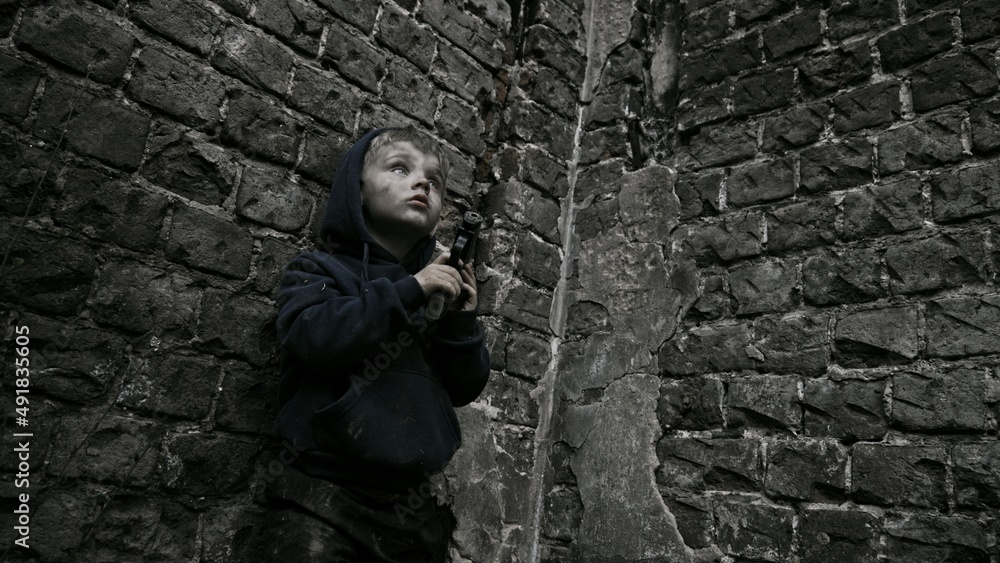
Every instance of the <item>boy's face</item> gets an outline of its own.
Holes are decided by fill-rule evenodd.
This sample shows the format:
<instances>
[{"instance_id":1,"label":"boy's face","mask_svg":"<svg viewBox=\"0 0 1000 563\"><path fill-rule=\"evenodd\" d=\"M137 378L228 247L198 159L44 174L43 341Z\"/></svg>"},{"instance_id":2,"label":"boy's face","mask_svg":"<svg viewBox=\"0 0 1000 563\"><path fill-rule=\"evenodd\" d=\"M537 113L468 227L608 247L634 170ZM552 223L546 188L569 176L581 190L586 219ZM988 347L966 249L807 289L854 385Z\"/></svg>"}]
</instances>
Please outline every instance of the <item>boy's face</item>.
<instances>
[{"instance_id":1,"label":"boy's face","mask_svg":"<svg viewBox=\"0 0 1000 563\"><path fill-rule=\"evenodd\" d=\"M387 144L378 151L361 172L361 195L366 224L371 234L379 240L386 238L402 242L408 240L412 243L433 232L437 225L441 212L444 186L439 162L436 156L419 151L411 142L398 141Z\"/></svg>"}]
</instances>

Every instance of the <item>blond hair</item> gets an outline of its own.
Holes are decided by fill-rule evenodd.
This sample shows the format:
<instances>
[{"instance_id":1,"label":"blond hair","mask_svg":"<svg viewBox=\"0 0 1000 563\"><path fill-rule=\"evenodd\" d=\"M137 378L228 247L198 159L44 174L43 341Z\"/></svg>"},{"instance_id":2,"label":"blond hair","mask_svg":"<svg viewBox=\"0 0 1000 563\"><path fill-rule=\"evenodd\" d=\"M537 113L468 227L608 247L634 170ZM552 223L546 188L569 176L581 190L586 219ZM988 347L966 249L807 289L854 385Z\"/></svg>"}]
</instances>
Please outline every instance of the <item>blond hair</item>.
<instances>
[{"instance_id":1,"label":"blond hair","mask_svg":"<svg viewBox=\"0 0 1000 563\"><path fill-rule=\"evenodd\" d=\"M420 152L434 156L438 159L441 176L442 188L446 185L451 163L440 143L425 133L409 125L403 128L390 128L376 136L369 144L363 162L363 169L367 168L372 160L390 144L403 141L410 142Z\"/></svg>"}]
</instances>

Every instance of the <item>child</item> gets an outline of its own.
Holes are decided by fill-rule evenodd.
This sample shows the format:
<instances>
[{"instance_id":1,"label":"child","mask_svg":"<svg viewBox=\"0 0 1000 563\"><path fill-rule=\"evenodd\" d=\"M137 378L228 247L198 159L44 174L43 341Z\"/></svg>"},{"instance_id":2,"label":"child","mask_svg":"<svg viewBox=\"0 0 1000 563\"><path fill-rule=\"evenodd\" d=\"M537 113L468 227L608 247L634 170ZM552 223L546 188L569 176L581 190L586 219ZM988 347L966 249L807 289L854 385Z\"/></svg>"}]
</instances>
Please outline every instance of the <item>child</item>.
<instances>
[{"instance_id":1,"label":"child","mask_svg":"<svg viewBox=\"0 0 1000 563\"><path fill-rule=\"evenodd\" d=\"M482 326L477 320L477 288L471 263L458 270L447 265L447 252L431 262L449 164L437 142L412 128L374 130L363 137L341 158L319 234L325 249L295 257L285 270L279 294L278 330L282 369L276 434L296 449L295 461L268 485L267 495L272 508L267 526L268 545L263 555L271 561L331 561L445 562L452 527L450 511L437 505L428 477L442 470L460 445L460 431L453 407L473 402L485 386L490 367ZM449 312L434 324L426 320L422 306L433 291L442 290L450 301Z\"/></svg>"}]
</instances>

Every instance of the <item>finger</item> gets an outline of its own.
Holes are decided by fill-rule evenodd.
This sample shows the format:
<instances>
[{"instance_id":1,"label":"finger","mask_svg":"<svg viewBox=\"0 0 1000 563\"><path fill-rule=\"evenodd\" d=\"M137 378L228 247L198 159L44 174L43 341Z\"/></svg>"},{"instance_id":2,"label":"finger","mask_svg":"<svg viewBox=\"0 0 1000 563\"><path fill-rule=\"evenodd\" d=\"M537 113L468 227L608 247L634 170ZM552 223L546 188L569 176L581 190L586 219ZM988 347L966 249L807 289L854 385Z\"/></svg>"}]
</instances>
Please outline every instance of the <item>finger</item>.
<instances>
[{"instance_id":1,"label":"finger","mask_svg":"<svg viewBox=\"0 0 1000 563\"><path fill-rule=\"evenodd\" d=\"M447 264L447 262L450 257L450 251L445 251L447 252L443 252L433 259L432 264Z\"/></svg>"}]
</instances>

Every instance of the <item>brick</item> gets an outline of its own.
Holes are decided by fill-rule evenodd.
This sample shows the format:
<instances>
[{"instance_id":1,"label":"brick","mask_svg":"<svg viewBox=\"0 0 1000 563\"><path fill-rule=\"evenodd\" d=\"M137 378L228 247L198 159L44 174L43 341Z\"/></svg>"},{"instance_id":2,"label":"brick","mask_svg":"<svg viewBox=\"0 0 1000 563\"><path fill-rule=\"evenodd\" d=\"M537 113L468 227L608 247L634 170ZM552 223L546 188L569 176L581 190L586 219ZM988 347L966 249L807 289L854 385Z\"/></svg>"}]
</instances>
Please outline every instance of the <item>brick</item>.
<instances>
[{"instance_id":1,"label":"brick","mask_svg":"<svg viewBox=\"0 0 1000 563\"><path fill-rule=\"evenodd\" d=\"M847 466L848 456L846 448L834 440L799 440L769 444L766 475L764 486L769 493L783 497L806 501L840 500L845 497L847 486Z\"/></svg>"},{"instance_id":2,"label":"brick","mask_svg":"<svg viewBox=\"0 0 1000 563\"><path fill-rule=\"evenodd\" d=\"M788 310L796 304L797 264L774 261L768 261L738 268L730 271L730 285L737 316L741 315Z\"/></svg>"},{"instance_id":3,"label":"brick","mask_svg":"<svg viewBox=\"0 0 1000 563\"><path fill-rule=\"evenodd\" d=\"M528 102L522 102L506 109L504 117L505 124L513 135L525 141L536 144L557 157L566 160L572 157L572 152L574 133L566 121L559 119L549 111L538 105Z\"/></svg>"},{"instance_id":4,"label":"brick","mask_svg":"<svg viewBox=\"0 0 1000 563\"><path fill-rule=\"evenodd\" d=\"M344 29L339 26L331 26L325 49L322 56L323 67L336 69L343 77L370 92L377 93L379 83L387 72L387 57L381 52L362 39Z\"/></svg>"},{"instance_id":5,"label":"brick","mask_svg":"<svg viewBox=\"0 0 1000 563\"><path fill-rule=\"evenodd\" d=\"M676 519L678 530L687 546L693 549L700 549L712 546L714 531L713 503L701 497L689 497L672 494L664 497L665 504Z\"/></svg>"},{"instance_id":6,"label":"brick","mask_svg":"<svg viewBox=\"0 0 1000 563\"><path fill-rule=\"evenodd\" d=\"M86 169L76 169L66 176L63 199L56 215L57 222L61 225L75 229L90 228L97 237L117 245L134 250L152 252L159 241L160 231L168 205L168 199L162 195L139 189L95 171Z\"/></svg>"},{"instance_id":7,"label":"brick","mask_svg":"<svg viewBox=\"0 0 1000 563\"><path fill-rule=\"evenodd\" d=\"M245 18L249 15L251 8L250 4L251 0L216 0L216 4L240 18Z\"/></svg>"},{"instance_id":8,"label":"brick","mask_svg":"<svg viewBox=\"0 0 1000 563\"><path fill-rule=\"evenodd\" d=\"M893 81L888 81L861 88L834 97L833 102L835 110L833 122L834 131L839 134L847 133L861 129L865 129L887 124L899 119L902 111L900 99L900 83Z\"/></svg>"},{"instance_id":9,"label":"brick","mask_svg":"<svg viewBox=\"0 0 1000 563\"><path fill-rule=\"evenodd\" d=\"M565 2L561 0L542 0L539 4L537 12L534 19L534 23L543 24L557 31L566 37L579 39L585 35L585 29L581 17L583 13L582 4L576 0ZM490 4L489 0L472 0L476 2L483 2Z\"/></svg>"},{"instance_id":10,"label":"brick","mask_svg":"<svg viewBox=\"0 0 1000 563\"><path fill-rule=\"evenodd\" d=\"M362 99L361 93L334 74L309 66L299 66L293 79L289 99L290 105L326 123L345 134L353 134L357 111Z\"/></svg>"},{"instance_id":11,"label":"brick","mask_svg":"<svg viewBox=\"0 0 1000 563\"><path fill-rule=\"evenodd\" d=\"M922 188L918 178L904 178L898 181L892 181L849 192L845 196L842 203L844 215L843 228L844 237L848 239L858 239L918 229L922 227L924 218Z\"/></svg>"},{"instance_id":12,"label":"brick","mask_svg":"<svg viewBox=\"0 0 1000 563\"><path fill-rule=\"evenodd\" d=\"M589 335L597 332L606 331L611 328L611 322L608 310L602 304L591 301L577 301L570 305L567 314L567 332L574 334Z\"/></svg>"},{"instance_id":13,"label":"brick","mask_svg":"<svg viewBox=\"0 0 1000 563\"><path fill-rule=\"evenodd\" d=\"M274 297L281 280L284 268L293 257L299 253L298 248L283 241L272 237L266 237L261 240L260 252L256 261L256 274L253 287L260 293Z\"/></svg>"},{"instance_id":14,"label":"brick","mask_svg":"<svg viewBox=\"0 0 1000 563\"><path fill-rule=\"evenodd\" d=\"M698 11L694 11L686 15L683 43L686 49L697 49L727 36L730 30L729 23L730 5L723 3Z\"/></svg>"},{"instance_id":15,"label":"brick","mask_svg":"<svg viewBox=\"0 0 1000 563\"><path fill-rule=\"evenodd\" d=\"M869 183L874 180L873 167L874 151L870 142L864 139L852 139L842 142L814 146L801 152L800 169L800 185L806 192L815 193L839 190Z\"/></svg>"},{"instance_id":16,"label":"brick","mask_svg":"<svg viewBox=\"0 0 1000 563\"><path fill-rule=\"evenodd\" d=\"M520 182L513 181L507 183L502 187L492 191L487 197L486 203L488 212L502 212L513 221L530 227L545 240L553 244L559 244L558 231L558 223L560 214L559 206L538 190Z\"/></svg>"},{"instance_id":17,"label":"brick","mask_svg":"<svg viewBox=\"0 0 1000 563\"><path fill-rule=\"evenodd\" d=\"M140 172L146 179L184 197L208 205L221 205L234 190L238 169L231 155L221 147L209 143L190 133L181 133L167 129L155 130L150 138L148 156Z\"/></svg>"},{"instance_id":18,"label":"brick","mask_svg":"<svg viewBox=\"0 0 1000 563\"><path fill-rule=\"evenodd\" d=\"M211 68L196 64L191 60L174 57L157 48L149 47L142 51L135 65L126 93L130 98L157 108L190 126L213 128L221 119L220 107L226 92L226 86L221 77Z\"/></svg>"},{"instance_id":19,"label":"brick","mask_svg":"<svg viewBox=\"0 0 1000 563\"><path fill-rule=\"evenodd\" d=\"M1000 81L997 77L997 71L993 51L971 51L954 56L936 60L914 69L912 74L911 83L913 106L916 111L925 111L950 104L975 98L992 95L1000 91Z\"/></svg>"},{"instance_id":20,"label":"brick","mask_svg":"<svg viewBox=\"0 0 1000 563\"><path fill-rule=\"evenodd\" d=\"M470 0L466 9L473 12L497 29L502 32L509 31L512 23L512 18L511 7L505 3L498 3L491 0Z\"/></svg>"},{"instance_id":21,"label":"brick","mask_svg":"<svg viewBox=\"0 0 1000 563\"><path fill-rule=\"evenodd\" d=\"M226 220L196 209L182 206L175 211L164 255L170 260L235 279L244 279L249 275L251 258L253 247L253 238L248 231Z\"/></svg>"},{"instance_id":22,"label":"brick","mask_svg":"<svg viewBox=\"0 0 1000 563\"><path fill-rule=\"evenodd\" d=\"M575 540L582 519L583 505L578 492L568 489L555 489L546 494L542 530L546 537L568 541Z\"/></svg>"},{"instance_id":23,"label":"brick","mask_svg":"<svg viewBox=\"0 0 1000 563\"><path fill-rule=\"evenodd\" d=\"M393 60L388 64L386 76L382 82L382 97L399 110L415 118L428 126L433 123L437 104L437 93L431 81L421 74L415 67L403 61Z\"/></svg>"},{"instance_id":24,"label":"brick","mask_svg":"<svg viewBox=\"0 0 1000 563\"><path fill-rule=\"evenodd\" d=\"M795 4L794 0L738 0L733 4L736 24L739 27L743 27L756 21L761 20L771 20L784 13L791 11L795 8Z\"/></svg>"},{"instance_id":25,"label":"brick","mask_svg":"<svg viewBox=\"0 0 1000 563\"><path fill-rule=\"evenodd\" d=\"M527 233L523 233L517 240L514 258L514 272L524 276L551 289L555 288L560 278L561 255L559 248Z\"/></svg>"},{"instance_id":26,"label":"brick","mask_svg":"<svg viewBox=\"0 0 1000 563\"><path fill-rule=\"evenodd\" d=\"M727 428L763 428L775 430L786 430L798 428L801 423L802 411L798 398L798 378L793 376L782 376L769 375L744 378L734 378L728 381L727 407L726 411Z\"/></svg>"},{"instance_id":27,"label":"brick","mask_svg":"<svg viewBox=\"0 0 1000 563\"><path fill-rule=\"evenodd\" d=\"M770 253L779 253L796 249L810 248L830 244L836 240L835 224L837 213L837 208L834 198L826 196L776 208L767 215L768 235L767 246Z\"/></svg>"},{"instance_id":28,"label":"brick","mask_svg":"<svg viewBox=\"0 0 1000 563\"><path fill-rule=\"evenodd\" d=\"M683 170L728 164L752 158L756 154L757 140L756 126L742 125L718 125L703 128L689 140L687 153L678 156L682 164L679 168Z\"/></svg>"},{"instance_id":29,"label":"brick","mask_svg":"<svg viewBox=\"0 0 1000 563\"><path fill-rule=\"evenodd\" d=\"M883 505L900 505L930 508L943 508L947 506L946 475L947 453L943 446L899 446L859 443L853 448L853 495L861 502Z\"/></svg>"},{"instance_id":30,"label":"brick","mask_svg":"<svg viewBox=\"0 0 1000 563\"><path fill-rule=\"evenodd\" d=\"M296 160L300 138L304 127L303 123L276 106L274 102L240 90L231 96L228 113L222 127L221 137L224 142L235 145L249 156L262 158L283 164L292 165Z\"/></svg>"},{"instance_id":31,"label":"brick","mask_svg":"<svg viewBox=\"0 0 1000 563\"><path fill-rule=\"evenodd\" d=\"M12 129L0 129L0 169L5 171L0 177L0 212L19 217L32 217L48 212L47 206L39 204L56 198L61 189L54 174L44 174L52 158L50 150L42 150L42 144L32 137L19 134L16 130Z\"/></svg>"},{"instance_id":32,"label":"brick","mask_svg":"<svg viewBox=\"0 0 1000 563\"><path fill-rule=\"evenodd\" d=\"M221 13L193 0L137 0L130 2L128 6L133 19L138 23L149 28L173 41L202 55L209 55L214 40L223 27Z\"/></svg>"},{"instance_id":33,"label":"brick","mask_svg":"<svg viewBox=\"0 0 1000 563\"><path fill-rule=\"evenodd\" d=\"M609 85L603 85L593 96L589 105L584 108L584 121L585 127L592 127L596 125L608 125L629 118L630 108L637 108L642 106L641 94L637 92L634 85L620 82Z\"/></svg>"},{"instance_id":34,"label":"brick","mask_svg":"<svg viewBox=\"0 0 1000 563\"><path fill-rule=\"evenodd\" d=\"M722 183L725 177L722 172L704 172L679 174L675 188L681 206L680 219L689 219L700 216L717 214L720 210L721 203Z\"/></svg>"},{"instance_id":35,"label":"brick","mask_svg":"<svg viewBox=\"0 0 1000 563\"><path fill-rule=\"evenodd\" d=\"M994 551L995 546L990 527L968 516L962 515L920 514L894 515L886 519L884 526L886 540L885 549L899 556L906 561L932 561L951 560L985 562L990 559L990 551ZM933 538L934 542L928 542L928 538Z\"/></svg>"},{"instance_id":36,"label":"brick","mask_svg":"<svg viewBox=\"0 0 1000 563\"><path fill-rule=\"evenodd\" d=\"M693 252L699 263L703 265L721 261L728 261L760 255L762 251L763 227L762 217L758 214L747 212L739 212L711 222L702 226L690 227L686 234L682 239Z\"/></svg>"},{"instance_id":37,"label":"brick","mask_svg":"<svg viewBox=\"0 0 1000 563\"><path fill-rule=\"evenodd\" d=\"M783 199L795 194L794 163L791 159L779 159L771 161L757 162L733 168L727 181L727 202L738 207L746 206Z\"/></svg>"},{"instance_id":38,"label":"brick","mask_svg":"<svg viewBox=\"0 0 1000 563\"><path fill-rule=\"evenodd\" d=\"M522 69L518 74L517 88L526 94L528 98L564 117L576 119L576 111L577 88L565 78L552 69L545 67L535 66L529 69Z\"/></svg>"},{"instance_id":39,"label":"brick","mask_svg":"<svg viewBox=\"0 0 1000 563\"><path fill-rule=\"evenodd\" d=\"M283 96L287 92L288 75L292 68L294 60L291 54L278 43L266 37L240 27L230 26L223 30L220 41L211 59L212 65L219 70L252 86Z\"/></svg>"},{"instance_id":40,"label":"brick","mask_svg":"<svg viewBox=\"0 0 1000 563\"><path fill-rule=\"evenodd\" d=\"M986 431L985 380L985 371L960 368L939 370L907 371L893 376L892 419L895 426L905 431L918 432L950 432L974 430Z\"/></svg>"},{"instance_id":41,"label":"brick","mask_svg":"<svg viewBox=\"0 0 1000 563\"><path fill-rule=\"evenodd\" d=\"M893 293L907 293L927 291L978 283L986 280L985 263L987 258L983 235L975 233L944 233L928 239L904 242L890 246L886 251L885 258L890 284L890 288Z\"/></svg>"},{"instance_id":42,"label":"brick","mask_svg":"<svg viewBox=\"0 0 1000 563\"><path fill-rule=\"evenodd\" d=\"M99 450L102 455L74 455L78 451L69 447L56 448L51 452L49 473L70 478L85 478L92 481L141 486L149 484L155 473L159 448L163 430L153 423L109 413L105 417L86 414L74 414L62 418L59 423L60 433L67 445L71 444L83 452Z\"/></svg>"},{"instance_id":43,"label":"brick","mask_svg":"<svg viewBox=\"0 0 1000 563\"><path fill-rule=\"evenodd\" d=\"M502 376L496 377L491 377L484 392L485 395L490 397L490 403L492 407L497 409L495 418L511 423L533 428L538 426L538 402L532 398L531 393L536 387L534 383L512 376Z\"/></svg>"},{"instance_id":44,"label":"brick","mask_svg":"<svg viewBox=\"0 0 1000 563\"><path fill-rule=\"evenodd\" d=\"M888 420L883 403L883 396L886 386L884 381L860 381L856 380L834 381L826 379L812 379L804 383L802 404L804 408L804 426L807 435L834 438L840 440L880 440L888 431Z\"/></svg>"},{"instance_id":45,"label":"brick","mask_svg":"<svg viewBox=\"0 0 1000 563\"><path fill-rule=\"evenodd\" d=\"M258 0L256 4L256 10L254 14L254 22L302 52L313 56L317 56L325 22L324 13L310 3L299 0Z\"/></svg>"},{"instance_id":46,"label":"brick","mask_svg":"<svg viewBox=\"0 0 1000 563\"><path fill-rule=\"evenodd\" d=\"M314 198L302 186L282 178L276 170L252 166L244 169L242 179L237 196L236 207L237 215L265 225L281 231L294 232L304 227L310 219L310 212L316 203Z\"/></svg>"},{"instance_id":47,"label":"brick","mask_svg":"<svg viewBox=\"0 0 1000 563\"><path fill-rule=\"evenodd\" d=\"M278 399L279 380L266 368L257 368L238 362L229 362L223 365L224 377L215 412L215 419L218 427L228 430L268 435L279 410Z\"/></svg>"},{"instance_id":48,"label":"brick","mask_svg":"<svg viewBox=\"0 0 1000 563\"><path fill-rule=\"evenodd\" d=\"M952 13L941 13L891 31L880 38L875 44L879 49L883 70L887 72L894 72L920 60L925 59L937 53L947 50L951 45L954 35L951 23Z\"/></svg>"},{"instance_id":49,"label":"brick","mask_svg":"<svg viewBox=\"0 0 1000 563\"><path fill-rule=\"evenodd\" d=\"M173 334L183 337L190 337L195 326L202 290L190 279L132 262L117 261L106 264L100 273L100 282L92 299L91 311L95 320L138 334L149 333L154 335Z\"/></svg>"},{"instance_id":50,"label":"brick","mask_svg":"<svg viewBox=\"0 0 1000 563\"><path fill-rule=\"evenodd\" d=\"M27 117L33 97L42 74L36 69L15 58L0 53L0 116L11 119L15 123L21 122Z\"/></svg>"},{"instance_id":51,"label":"brick","mask_svg":"<svg viewBox=\"0 0 1000 563\"><path fill-rule=\"evenodd\" d=\"M0 0L0 35L7 37L14 25L17 13L21 5L17 0Z\"/></svg>"},{"instance_id":52,"label":"brick","mask_svg":"<svg viewBox=\"0 0 1000 563\"><path fill-rule=\"evenodd\" d=\"M9 254L6 274L0 281L0 289L5 301L16 303L35 310L66 316L76 316L87 299L94 279L97 265L93 249L87 245L68 238L56 238L31 231L23 231L15 243L12 228L15 224L12 220L0 232L5 255Z\"/></svg>"},{"instance_id":53,"label":"brick","mask_svg":"<svg viewBox=\"0 0 1000 563\"><path fill-rule=\"evenodd\" d=\"M941 222L965 218L995 211L1000 207L1000 162L995 161L981 165L931 176L933 216L934 220Z\"/></svg>"},{"instance_id":54,"label":"brick","mask_svg":"<svg viewBox=\"0 0 1000 563\"><path fill-rule=\"evenodd\" d=\"M623 174L620 195L620 219L627 239L646 242L655 241L666 241L678 224L679 203L672 189L676 181L676 175L673 170L664 166L654 165Z\"/></svg>"},{"instance_id":55,"label":"brick","mask_svg":"<svg viewBox=\"0 0 1000 563\"><path fill-rule=\"evenodd\" d=\"M538 148L529 146L525 148L521 172L523 180L546 193L557 198L565 197L568 190L568 180L566 166Z\"/></svg>"},{"instance_id":56,"label":"brick","mask_svg":"<svg viewBox=\"0 0 1000 563\"><path fill-rule=\"evenodd\" d=\"M535 25L528 28L525 34L523 51L525 58L556 70L573 84L581 84L583 80L586 66L585 60L573 44L553 30L547 27L539 25Z\"/></svg>"},{"instance_id":57,"label":"brick","mask_svg":"<svg viewBox=\"0 0 1000 563\"><path fill-rule=\"evenodd\" d=\"M795 511L788 507L734 501L720 503L716 509L716 517L718 521L718 545L726 553L734 554L742 559L773 562L786 561L792 557L793 524L795 517Z\"/></svg>"},{"instance_id":58,"label":"brick","mask_svg":"<svg viewBox=\"0 0 1000 563\"><path fill-rule=\"evenodd\" d=\"M657 457L662 463L656 474L657 481L664 485L690 491L716 490L749 492L758 490L763 477L760 441L753 439L723 439L663 438L657 443L656 450Z\"/></svg>"},{"instance_id":59,"label":"brick","mask_svg":"<svg viewBox=\"0 0 1000 563\"><path fill-rule=\"evenodd\" d=\"M728 84L720 84L685 92L678 106L678 129L683 130L690 129L704 124L719 120L729 115L728 101L731 95L732 85Z\"/></svg>"},{"instance_id":60,"label":"brick","mask_svg":"<svg viewBox=\"0 0 1000 563\"><path fill-rule=\"evenodd\" d=\"M960 507L1000 509L1000 444L994 441L990 443L959 444L953 449L955 489L956 502Z\"/></svg>"},{"instance_id":61,"label":"brick","mask_svg":"<svg viewBox=\"0 0 1000 563\"><path fill-rule=\"evenodd\" d=\"M664 344L659 353L659 364L664 373L672 375L687 375L717 373L755 368L753 359L747 352L749 341L747 326L741 324L735 325L715 324L717 325L700 325L678 334Z\"/></svg>"},{"instance_id":62,"label":"brick","mask_svg":"<svg viewBox=\"0 0 1000 563\"><path fill-rule=\"evenodd\" d=\"M781 374L792 374L808 376L819 376L826 372L829 360L829 353L828 319L821 315L813 316L796 313L783 316L766 316L758 318L754 325L754 339L751 344L758 354L756 365L758 370Z\"/></svg>"},{"instance_id":63,"label":"brick","mask_svg":"<svg viewBox=\"0 0 1000 563\"><path fill-rule=\"evenodd\" d=\"M720 81L729 76L733 76L760 65L763 61L763 56L758 44L758 35L754 33L749 33L745 37L726 42L721 45L695 55L682 56L680 63L680 88L683 90Z\"/></svg>"},{"instance_id":64,"label":"brick","mask_svg":"<svg viewBox=\"0 0 1000 563\"><path fill-rule=\"evenodd\" d=\"M764 48L769 61L780 59L790 54L820 45L822 41L820 22L820 11L810 10L795 15L767 26L763 31Z\"/></svg>"},{"instance_id":65,"label":"brick","mask_svg":"<svg viewBox=\"0 0 1000 563\"><path fill-rule=\"evenodd\" d=\"M308 129L303 140L302 158L297 168L296 172L321 183L326 184L333 178L340 158L353 144L353 138L334 132L329 132L318 129Z\"/></svg>"},{"instance_id":66,"label":"brick","mask_svg":"<svg viewBox=\"0 0 1000 563\"><path fill-rule=\"evenodd\" d=\"M430 70L430 76L439 84L449 91L457 95L466 101L472 103L482 99L489 99L497 88L494 83L493 75L468 55L446 43L439 43L437 47L437 56ZM546 100L533 94L532 98L541 101ZM576 99L559 97L555 99Z\"/></svg>"},{"instance_id":67,"label":"brick","mask_svg":"<svg viewBox=\"0 0 1000 563\"><path fill-rule=\"evenodd\" d=\"M958 357L983 354L991 354L1000 352L1000 331L996 328L1000 319L1000 295L988 294L980 297L961 297L941 299L928 303L926 312L927 354L934 357Z\"/></svg>"},{"instance_id":68,"label":"brick","mask_svg":"<svg viewBox=\"0 0 1000 563\"><path fill-rule=\"evenodd\" d=\"M349 0L317 0L318 4L330 11L335 15L361 30L366 35L372 33L377 17L380 6L378 3L359 3Z\"/></svg>"},{"instance_id":69,"label":"brick","mask_svg":"<svg viewBox=\"0 0 1000 563\"><path fill-rule=\"evenodd\" d=\"M89 9L63 0L59 2L31 7L25 11L21 25L14 39L19 48L26 49L62 64L99 82L115 85L119 83L124 75L132 50L134 39L132 35L117 25L107 11L99 9Z\"/></svg>"},{"instance_id":70,"label":"brick","mask_svg":"<svg viewBox=\"0 0 1000 563\"><path fill-rule=\"evenodd\" d=\"M990 0L976 0L962 7L961 14L961 25L963 32L963 42L968 43L977 42L997 35L1000 31L1000 6Z\"/></svg>"},{"instance_id":71,"label":"brick","mask_svg":"<svg viewBox=\"0 0 1000 563\"><path fill-rule=\"evenodd\" d=\"M201 305L200 318L196 332L198 339L196 348L217 357L237 357L245 360L255 366L262 366L277 356L277 344L274 331L275 311L272 304L224 290L207 289Z\"/></svg>"},{"instance_id":72,"label":"brick","mask_svg":"<svg viewBox=\"0 0 1000 563\"><path fill-rule=\"evenodd\" d=\"M504 317L522 325L548 334L550 330L549 325L549 313L551 309L552 296L547 292L519 284L511 288L505 299L497 308L497 312Z\"/></svg>"},{"instance_id":73,"label":"brick","mask_svg":"<svg viewBox=\"0 0 1000 563\"><path fill-rule=\"evenodd\" d=\"M964 151L961 128L961 117L953 115L940 115L921 121L913 122L898 128L884 132L879 135L879 150L878 167L881 174L887 175L907 170L921 170L935 168L947 163L957 162L962 159Z\"/></svg>"},{"instance_id":74,"label":"brick","mask_svg":"<svg viewBox=\"0 0 1000 563\"><path fill-rule=\"evenodd\" d=\"M592 164L611 159L624 159L631 156L630 152L632 147L630 133L626 124L619 122L618 124L589 131L585 130L581 135L580 148L580 164Z\"/></svg>"},{"instance_id":75,"label":"brick","mask_svg":"<svg viewBox=\"0 0 1000 563\"><path fill-rule=\"evenodd\" d=\"M976 104L970 111L970 120L973 152L977 154L994 153L1000 146L1000 102L986 102L988 103Z\"/></svg>"},{"instance_id":76,"label":"brick","mask_svg":"<svg viewBox=\"0 0 1000 563\"><path fill-rule=\"evenodd\" d=\"M419 17L451 42L487 66L494 69L501 64L501 53L504 52L500 33L466 10L442 0L427 0L421 4Z\"/></svg>"},{"instance_id":77,"label":"brick","mask_svg":"<svg viewBox=\"0 0 1000 563\"><path fill-rule=\"evenodd\" d=\"M794 108L783 114L766 118L764 122L763 139L763 151L777 153L783 153L787 150L815 143L820 139L827 121L830 108L826 103L806 105Z\"/></svg>"},{"instance_id":78,"label":"brick","mask_svg":"<svg viewBox=\"0 0 1000 563\"><path fill-rule=\"evenodd\" d=\"M733 94L734 110L734 115L742 115L759 113L789 105L795 95L795 87L794 68L786 67L741 78L736 81Z\"/></svg>"},{"instance_id":79,"label":"brick","mask_svg":"<svg viewBox=\"0 0 1000 563\"><path fill-rule=\"evenodd\" d=\"M386 4L375 38L382 44L397 54L405 58L423 72L428 72L435 54L435 48L438 43L430 29L423 27L405 13ZM452 54L455 50L450 47L446 49Z\"/></svg>"},{"instance_id":80,"label":"brick","mask_svg":"<svg viewBox=\"0 0 1000 563\"><path fill-rule=\"evenodd\" d=\"M839 46L827 52L823 52L803 59L798 63L799 77L805 91L815 96L822 96L846 87L865 82L872 77L873 71L871 53L867 41L858 41Z\"/></svg>"},{"instance_id":81,"label":"brick","mask_svg":"<svg viewBox=\"0 0 1000 563\"><path fill-rule=\"evenodd\" d=\"M879 522L876 516L861 510L817 508L809 508L804 511L799 529L803 550L801 563L824 563L832 561L849 561L857 563L873 563L877 561L879 541Z\"/></svg>"},{"instance_id":82,"label":"brick","mask_svg":"<svg viewBox=\"0 0 1000 563\"><path fill-rule=\"evenodd\" d=\"M480 155L487 149L482 137L486 133L484 124L477 109L468 105L456 98L446 95L442 99L438 114L435 118L436 129L443 138L460 149L474 155Z\"/></svg>"},{"instance_id":83,"label":"brick","mask_svg":"<svg viewBox=\"0 0 1000 563\"><path fill-rule=\"evenodd\" d=\"M883 288L881 280L882 274L881 253L872 249L828 249L807 258L803 265L802 274L803 295L808 302L819 305L864 302L874 300L887 295L887 290Z\"/></svg>"},{"instance_id":84,"label":"brick","mask_svg":"<svg viewBox=\"0 0 1000 563\"><path fill-rule=\"evenodd\" d=\"M722 411L723 385L719 380L703 378L679 381L664 381L660 389L660 394L657 406L657 413L660 424L665 430L706 430L723 427L724 422Z\"/></svg>"},{"instance_id":85,"label":"brick","mask_svg":"<svg viewBox=\"0 0 1000 563\"><path fill-rule=\"evenodd\" d=\"M515 331L511 333L505 348L505 354L508 359L506 363L507 373L538 381L547 370L551 359L551 347L549 342L528 333Z\"/></svg>"},{"instance_id":86,"label":"brick","mask_svg":"<svg viewBox=\"0 0 1000 563\"><path fill-rule=\"evenodd\" d=\"M203 357L172 354L154 356L135 362L121 388L115 403L123 407L199 421L208 414L221 372L219 364Z\"/></svg>"},{"instance_id":87,"label":"brick","mask_svg":"<svg viewBox=\"0 0 1000 563\"><path fill-rule=\"evenodd\" d=\"M165 457L176 461L164 464L165 468L161 478L163 486L169 490L178 491L197 496L210 496L236 493L246 491L260 448L259 444L212 433L186 433L171 435L165 438Z\"/></svg>"},{"instance_id":88,"label":"brick","mask_svg":"<svg viewBox=\"0 0 1000 563\"><path fill-rule=\"evenodd\" d=\"M829 36L835 40L841 40L856 34L866 33L890 27L899 22L898 5L895 0L873 0L869 2L857 2L850 0L832 0L828 16Z\"/></svg>"},{"instance_id":89,"label":"brick","mask_svg":"<svg viewBox=\"0 0 1000 563\"><path fill-rule=\"evenodd\" d=\"M918 332L918 310L914 307L905 306L863 310L845 313L838 317L835 330L835 359L841 365L847 367L868 367L906 363L915 359L919 353L920 343Z\"/></svg>"}]
</instances>

